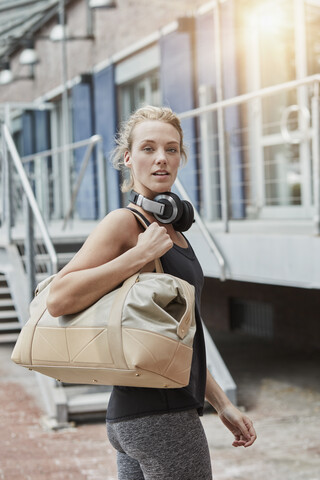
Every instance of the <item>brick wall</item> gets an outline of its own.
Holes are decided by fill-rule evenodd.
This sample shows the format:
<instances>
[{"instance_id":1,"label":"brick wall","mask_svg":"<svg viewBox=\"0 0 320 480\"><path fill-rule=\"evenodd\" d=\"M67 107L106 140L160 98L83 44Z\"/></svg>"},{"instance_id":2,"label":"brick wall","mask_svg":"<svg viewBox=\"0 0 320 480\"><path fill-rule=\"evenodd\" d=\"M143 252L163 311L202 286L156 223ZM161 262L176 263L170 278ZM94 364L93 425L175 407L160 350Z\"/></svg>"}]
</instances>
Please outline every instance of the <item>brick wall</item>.
<instances>
[{"instance_id":1,"label":"brick wall","mask_svg":"<svg viewBox=\"0 0 320 480\"><path fill-rule=\"evenodd\" d=\"M72 79L79 74L88 72L95 65L109 58L114 54L155 32L182 16L193 14L198 6L207 2L202 0L117 0L118 7L114 9L98 9L93 12L95 41L70 41L67 45L68 67L68 78ZM20 81L0 87L0 103L8 101L31 101L60 85L61 81L61 44L39 39L36 43L36 49L39 53L40 61L35 67L36 77L34 81ZM76 0L67 8L67 22L70 35L78 36L86 34L86 13L85 0ZM27 71L25 67L20 66L18 60L19 54L11 58L11 67L14 75L25 75ZM52 28L56 23L56 19L39 32L43 36L48 36Z\"/></svg>"}]
</instances>

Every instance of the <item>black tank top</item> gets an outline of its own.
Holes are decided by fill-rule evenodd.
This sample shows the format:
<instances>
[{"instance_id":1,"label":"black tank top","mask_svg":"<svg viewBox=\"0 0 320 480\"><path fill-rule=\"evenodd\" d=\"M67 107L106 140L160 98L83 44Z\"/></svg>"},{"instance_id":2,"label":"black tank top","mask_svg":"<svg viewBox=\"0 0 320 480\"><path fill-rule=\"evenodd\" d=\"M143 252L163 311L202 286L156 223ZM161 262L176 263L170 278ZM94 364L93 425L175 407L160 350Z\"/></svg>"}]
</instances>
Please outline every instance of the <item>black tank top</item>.
<instances>
[{"instance_id":1,"label":"black tank top","mask_svg":"<svg viewBox=\"0 0 320 480\"><path fill-rule=\"evenodd\" d=\"M188 247L184 248L174 245L161 259L164 272L186 280L195 287L195 300L196 332L193 345L193 354L189 386L173 389L161 389L114 386L107 408L107 421L113 422L136 418L141 416L193 409L197 409L200 416L203 412L206 380L206 359L204 337L200 314L200 300L203 283L203 273L200 265L191 246L188 241ZM144 216L135 210L149 226L150 222Z\"/></svg>"}]
</instances>

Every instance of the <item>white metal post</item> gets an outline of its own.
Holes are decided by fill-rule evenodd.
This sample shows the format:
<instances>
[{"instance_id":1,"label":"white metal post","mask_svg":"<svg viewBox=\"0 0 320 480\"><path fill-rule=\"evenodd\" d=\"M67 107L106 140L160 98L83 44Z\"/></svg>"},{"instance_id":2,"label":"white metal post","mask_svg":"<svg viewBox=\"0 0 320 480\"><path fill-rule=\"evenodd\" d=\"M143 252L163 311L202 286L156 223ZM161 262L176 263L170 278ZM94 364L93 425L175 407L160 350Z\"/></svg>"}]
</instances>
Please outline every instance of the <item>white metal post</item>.
<instances>
[{"instance_id":1,"label":"white metal post","mask_svg":"<svg viewBox=\"0 0 320 480\"><path fill-rule=\"evenodd\" d=\"M208 221L216 220L219 219L220 213L220 195L218 165L219 165L218 152L218 139L216 135L217 125L215 112L209 112L200 115L200 127L201 149L201 159L203 174L202 178L203 190L203 206L201 214ZM210 86L206 85L199 86L199 105L203 106L214 101L213 90Z\"/></svg>"},{"instance_id":2,"label":"white metal post","mask_svg":"<svg viewBox=\"0 0 320 480\"><path fill-rule=\"evenodd\" d=\"M219 151L220 173L221 197L221 210L225 233L229 231L229 216L228 193L228 187L227 174L225 150L224 125L224 111L220 104L217 110L218 124ZM223 87L222 70L221 47L220 15L220 0L216 0L213 11L214 17L215 50L216 89L216 99L219 104L223 99Z\"/></svg>"},{"instance_id":3,"label":"white metal post","mask_svg":"<svg viewBox=\"0 0 320 480\"><path fill-rule=\"evenodd\" d=\"M12 190L12 166L9 157L9 153L6 144L4 132L4 125L2 130L3 152L3 174L4 178L3 205L3 217L5 236L6 241L9 245L12 240L13 211ZM4 123L10 130L11 124L11 110L10 105L6 102L5 107Z\"/></svg>"},{"instance_id":4,"label":"white metal post","mask_svg":"<svg viewBox=\"0 0 320 480\"><path fill-rule=\"evenodd\" d=\"M26 194L24 194L23 199L24 211L26 223L25 226L26 230L25 232L24 249L26 269L28 281L28 292L29 296L28 301L30 302L34 296L34 293L36 285L36 273L34 249L34 220L33 213L27 198Z\"/></svg>"},{"instance_id":5,"label":"white metal post","mask_svg":"<svg viewBox=\"0 0 320 480\"><path fill-rule=\"evenodd\" d=\"M314 83L314 94L312 100L312 141L313 163L313 179L314 197L315 213L314 217L315 233L316 235L320 235L320 111L319 100L320 102L319 93L319 82Z\"/></svg>"},{"instance_id":6,"label":"white metal post","mask_svg":"<svg viewBox=\"0 0 320 480\"><path fill-rule=\"evenodd\" d=\"M2 194L2 225L4 233L5 241L7 244L11 244L11 207L10 202L11 198L10 191L10 185L9 162L9 156L6 145L4 133L4 125L2 125L2 173L2 187L3 185Z\"/></svg>"},{"instance_id":7,"label":"white metal post","mask_svg":"<svg viewBox=\"0 0 320 480\"><path fill-rule=\"evenodd\" d=\"M301 79L307 77L307 57L306 27L305 4L304 0L294 0L294 17L296 72L297 79ZM311 155L308 135L305 135L302 139L299 145L299 154L302 173L301 188L301 204L309 210L312 202L311 197L311 178L312 178L310 157ZM297 89L297 100L300 108L299 117L299 130L302 132L307 132L309 126L306 116L301 114L301 110L305 110L309 109L308 91L307 86L302 86Z\"/></svg>"},{"instance_id":8,"label":"white metal post","mask_svg":"<svg viewBox=\"0 0 320 480\"><path fill-rule=\"evenodd\" d=\"M98 174L97 185L98 183L98 206L99 204L98 212L99 218L103 218L107 213L107 201L106 178L106 168L103 147L102 138L96 145L97 170Z\"/></svg>"},{"instance_id":9,"label":"white metal post","mask_svg":"<svg viewBox=\"0 0 320 480\"><path fill-rule=\"evenodd\" d=\"M69 142L69 116L68 93L67 80L68 82L68 72L67 51L66 44L65 11L65 0L60 0L59 5L59 19L60 23L63 27L63 34L61 42L62 66L61 64L62 72L62 141L63 145L67 145ZM63 209L64 213L70 208L71 200L70 168L70 154L66 149L62 156L62 169L63 175L62 175L64 202L64 207Z\"/></svg>"}]
</instances>

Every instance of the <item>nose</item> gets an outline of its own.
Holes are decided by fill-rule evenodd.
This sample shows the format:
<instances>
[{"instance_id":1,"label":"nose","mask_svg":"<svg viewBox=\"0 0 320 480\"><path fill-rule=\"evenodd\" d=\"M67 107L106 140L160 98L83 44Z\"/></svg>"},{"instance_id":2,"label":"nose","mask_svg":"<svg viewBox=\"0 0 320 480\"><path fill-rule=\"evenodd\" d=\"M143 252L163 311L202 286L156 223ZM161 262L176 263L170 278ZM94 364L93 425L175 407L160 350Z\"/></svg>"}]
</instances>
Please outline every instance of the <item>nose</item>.
<instances>
[{"instance_id":1,"label":"nose","mask_svg":"<svg viewBox=\"0 0 320 480\"><path fill-rule=\"evenodd\" d=\"M156 162L156 164L160 165L163 164L167 164L167 160L166 153L165 149L161 148L160 147L157 151Z\"/></svg>"}]
</instances>

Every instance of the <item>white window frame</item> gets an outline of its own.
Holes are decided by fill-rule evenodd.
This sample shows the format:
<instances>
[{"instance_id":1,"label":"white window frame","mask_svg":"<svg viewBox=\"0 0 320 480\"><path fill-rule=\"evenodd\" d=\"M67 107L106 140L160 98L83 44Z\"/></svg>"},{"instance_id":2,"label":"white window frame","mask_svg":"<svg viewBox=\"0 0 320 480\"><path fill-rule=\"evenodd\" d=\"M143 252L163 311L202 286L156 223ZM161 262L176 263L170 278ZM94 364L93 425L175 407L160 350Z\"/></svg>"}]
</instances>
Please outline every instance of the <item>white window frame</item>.
<instances>
[{"instance_id":1,"label":"white window frame","mask_svg":"<svg viewBox=\"0 0 320 480\"><path fill-rule=\"evenodd\" d=\"M251 102L248 106L249 130L249 143L252 172L252 178L257 180L253 193L256 201L259 218L265 219L276 218L301 218L312 217L314 213L311 195L312 190L311 183L311 153L310 142L307 138L299 145L300 153L302 178L301 185L301 206L294 205L282 206L267 206L265 196L264 161L264 154L263 149L268 146L284 145L285 141L281 134L263 135L262 114L262 100L258 99ZM320 6L320 1L310 0L294 0L294 25L295 45L296 79L307 77L307 61L305 19L305 3L312 3ZM258 90L262 87L260 73L261 61L259 49L259 34L257 22L253 23L248 48L248 59L247 86L249 90ZM309 108L307 88L303 87L297 90L297 103L300 108Z\"/></svg>"}]
</instances>

